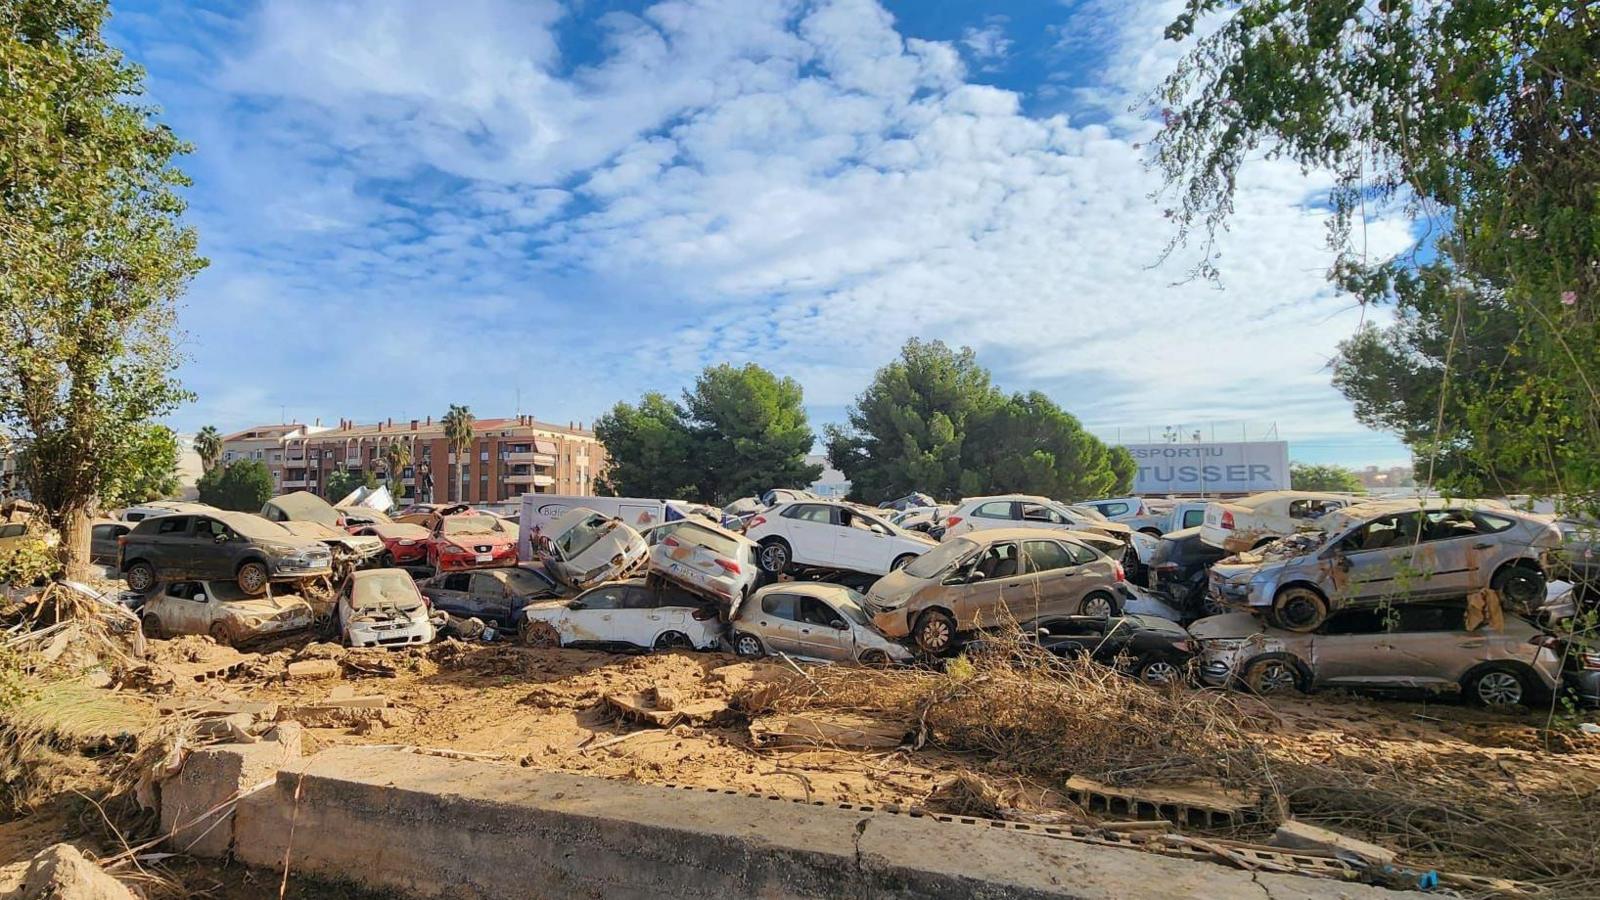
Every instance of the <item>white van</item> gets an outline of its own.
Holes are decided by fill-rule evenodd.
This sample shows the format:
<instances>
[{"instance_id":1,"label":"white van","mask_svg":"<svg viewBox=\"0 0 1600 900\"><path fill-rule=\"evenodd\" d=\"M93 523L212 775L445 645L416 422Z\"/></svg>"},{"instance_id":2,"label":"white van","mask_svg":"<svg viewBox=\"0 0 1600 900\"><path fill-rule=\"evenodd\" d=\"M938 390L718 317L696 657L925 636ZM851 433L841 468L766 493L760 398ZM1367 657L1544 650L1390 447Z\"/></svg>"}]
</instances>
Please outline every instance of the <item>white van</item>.
<instances>
[{"instance_id":1,"label":"white van","mask_svg":"<svg viewBox=\"0 0 1600 900\"><path fill-rule=\"evenodd\" d=\"M522 494L519 522L519 559L528 560L536 558L531 540L557 518L574 508L583 507L620 520L636 531L643 531L650 526L685 518L700 507L684 501L658 499L538 494Z\"/></svg>"}]
</instances>

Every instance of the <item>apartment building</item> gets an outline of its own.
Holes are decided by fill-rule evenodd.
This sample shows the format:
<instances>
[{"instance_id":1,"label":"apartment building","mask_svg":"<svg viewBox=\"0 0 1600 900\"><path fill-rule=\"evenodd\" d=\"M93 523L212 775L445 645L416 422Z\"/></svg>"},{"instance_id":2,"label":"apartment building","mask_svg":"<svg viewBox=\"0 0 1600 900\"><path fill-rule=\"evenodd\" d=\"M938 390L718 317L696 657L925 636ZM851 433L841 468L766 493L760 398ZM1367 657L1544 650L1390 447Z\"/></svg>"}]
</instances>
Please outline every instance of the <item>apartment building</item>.
<instances>
[{"instance_id":1,"label":"apartment building","mask_svg":"<svg viewBox=\"0 0 1600 900\"><path fill-rule=\"evenodd\" d=\"M573 424L563 426L541 422L529 416L475 420L472 448L458 461L440 423L432 418L364 425L345 420L332 429L288 441L283 490L305 489L320 493L328 478L336 470L361 468L386 478L388 447L400 441L408 446L411 462L401 473L398 502L427 498L437 502L492 503L513 500L525 493L592 494L595 480L604 465L604 451L591 432Z\"/></svg>"},{"instance_id":2,"label":"apartment building","mask_svg":"<svg viewBox=\"0 0 1600 900\"><path fill-rule=\"evenodd\" d=\"M264 463L273 475L275 487L281 492L288 458L288 441L304 438L309 435L329 430L317 420L315 424L291 423L259 425L223 435L220 463L224 465L242 459L253 459Z\"/></svg>"}]
</instances>

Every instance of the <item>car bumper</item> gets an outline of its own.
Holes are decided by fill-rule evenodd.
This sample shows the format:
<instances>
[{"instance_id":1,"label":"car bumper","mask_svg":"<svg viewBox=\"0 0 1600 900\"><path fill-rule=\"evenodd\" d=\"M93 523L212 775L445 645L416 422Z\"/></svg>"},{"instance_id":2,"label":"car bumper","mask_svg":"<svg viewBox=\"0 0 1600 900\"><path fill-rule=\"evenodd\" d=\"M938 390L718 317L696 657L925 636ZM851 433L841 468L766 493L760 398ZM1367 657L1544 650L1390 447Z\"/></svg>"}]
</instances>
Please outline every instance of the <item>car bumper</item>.
<instances>
[{"instance_id":1,"label":"car bumper","mask_svg":"<svg viewBox=\"0 0 1600 900\"><path fill-rule=\"evenodd\" d=\"M389 554L396 563L411 563L425 560L427 553L426 545L401 546L397 545L389 548Z\"/></svg>"},{"instance_id":2,"label":"car bumper","mask_svg":"<svg viewBox=\"0 0 1600 900\"><path fill-rule=\"evenodd\" d=\"M273 564L272 573L274 578L302 578L328 575L332 574L332 567L331 558L319 561L304 563L281 561Z\"/></svg>"},{"instance_id":3,"label":"car bumper","mask_svg":"<svg viewBox=\"0 0 1600 900\"><path fill-rule=\"evenodd\" d=\"M480 554L473 552L462 554L441 553L439 557L437 568L441 571L458 571L487 568L497 568L514 566L518 561L515 545L486 554Z\"/></svg>"},{"instance_id":4,"label":"car bumper","mask_svg":"<svg viewBox=\"0 0 1600 900\"><path fill-rule=\"evenodd\" d=\"M875 630L887 637L896 639L905 637L910 634L910 617L904 608L894 608L875 611L869 610L870 621Z\"/></svg>"},{"instance_id":5,"label":"car bumper","mask_svg":"<svg viewBox=\"0 0 1600 900\"><path fill-rule=\"evenodd\" d=\"M1566 672L1563 676L1563 680L1566 686L1584 705L1592 707L1600 707L1600 670L1585 670L1580 672Z\"/></svg>"},{"instance_id":6,"label":"car bumper","mask_svg":"<svg viewBox=\"0 0 1600 900\"><path fill-rule=\"evenodd\" d=\"M347 639L350 647L392 647L428 643L433 639L434 631L432 624L426 617L414 621L403 623L383 623L377 624L351 623L347 629Z\"/></svg>"}]
</instances>

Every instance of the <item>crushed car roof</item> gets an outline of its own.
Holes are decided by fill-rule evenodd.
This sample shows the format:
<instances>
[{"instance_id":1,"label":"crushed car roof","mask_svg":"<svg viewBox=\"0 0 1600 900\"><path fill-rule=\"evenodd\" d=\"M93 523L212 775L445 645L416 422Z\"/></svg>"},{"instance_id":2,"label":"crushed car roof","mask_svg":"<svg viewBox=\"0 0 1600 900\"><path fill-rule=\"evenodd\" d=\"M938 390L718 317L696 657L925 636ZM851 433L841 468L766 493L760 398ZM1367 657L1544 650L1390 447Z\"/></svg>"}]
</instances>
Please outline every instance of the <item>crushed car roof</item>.
<instances>
[{"instance_id":1,"label":"crushed car roof","mask_svg":"<svg viewBox=\"0 0 1600 900\"><path fill-rule=\"evenodd\" d=\"M264 507L275 507L291 520L313 521L332 526L337 525L339 514L336 508L321 498L307 491L297 491L270 498Z\"/></svg>"}]
</instances>

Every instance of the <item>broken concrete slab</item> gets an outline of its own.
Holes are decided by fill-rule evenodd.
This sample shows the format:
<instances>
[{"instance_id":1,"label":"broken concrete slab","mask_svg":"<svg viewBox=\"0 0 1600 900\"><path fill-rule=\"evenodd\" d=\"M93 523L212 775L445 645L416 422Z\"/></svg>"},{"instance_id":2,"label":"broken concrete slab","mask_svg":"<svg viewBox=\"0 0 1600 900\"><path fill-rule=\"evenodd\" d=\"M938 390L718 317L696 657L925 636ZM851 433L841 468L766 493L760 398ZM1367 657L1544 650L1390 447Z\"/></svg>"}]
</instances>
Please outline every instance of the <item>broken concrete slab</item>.
<instances>
[{"instance_id":1,"label":"broken concrete slab","mask_svg":"<svg viewBox=\"0 0 1600 900\"><path fill-rule=\"evenodd\" d=\"M284 672L289 679L308 679L331 678L339 677L341 673L341 668L337 660L324 658L314 658L289 663Z\"/></svg>"},{"instance_id":2,"label":"broken concrete slab","mask_svg":"<svg viewBox=\"0 0 1600 900\"><path fill-rule=\"evenodd\" d=\"M1276 830L1270 844L1273 846L1304 850L1322 850L1331 853L1351 853L1371 862L1385 865L1394 863L1399 856L1396 852L1383 847L1326 829L1291 819L1281 824Z\"/></svg>"},{"instance_id":3,"label":"broken concrete slab","mask_svg":"<svg viewBox=\"0 0 1600 900\"><path fill-rule=\"evenodd\" d=\"M682 700L673 694L667 702L674 704L668 708L658 707L655 688L631 694L605 694L602 699L603 705L624 721L664 728L669 728L679 724L706 724L727 720L732 712L727 701L718 699Z\"/></svg>"},{"instance_id":4,"label":"broken concrete slab","mask_svg":"<svg viewBox=\"0 0 1600 900\"><path fill-rule=\"evenodd\" d=\"M16 892L6 895L6 900L110 900L136 900L137 895L106 872L74 846L59 842L43 850L32 858L20 888Z\"/></svg>"},{"instance_id":5,"label":"broken concrete slab","mask_svg":"<svg viewBox=\"0 0 1600 900\"><path fill-rule=\"evenodd\" d=\"M749 730L752 742L759 746L774 747L845 747L867 749L891 749L904 743L911 730L910 723L892 719L879 719L855 714L813 711L802 714L771 715L759 717L752 721Z\"/></svg>"},{"instance_id":6,"label":"broken concrete slab","mask_svg":"<svg viewBox=\"0 0 1600 900\"><path fill-rule=\"evenodd\" d=\"M1261 801L1259 793L1229 789L1219 785L1200 781L1115 786L1074 775L1065 783L1065 793L1073 801L1092 813L1104 815L1125 815L1135 818L1163 818L1177 823L1206 827L1240 823L1257 815Z\"/></svg>"},{"instance_id":7,"label":"broken concrete slab","mask_svg":"<svg viewBox=\"0 0 1600 900\"><path fill-rule=\"evenodd\" d=\"M242 796L269 784L283 766L301 756L303 732L296 723L281 723L268 734L269 739L256 743L219 744L189 753L178 775L161 783L161 828L170 849L200 856L219 857L226 855L233 840L234 803Z\"/></svg>"}]
</instances>

